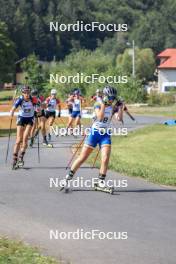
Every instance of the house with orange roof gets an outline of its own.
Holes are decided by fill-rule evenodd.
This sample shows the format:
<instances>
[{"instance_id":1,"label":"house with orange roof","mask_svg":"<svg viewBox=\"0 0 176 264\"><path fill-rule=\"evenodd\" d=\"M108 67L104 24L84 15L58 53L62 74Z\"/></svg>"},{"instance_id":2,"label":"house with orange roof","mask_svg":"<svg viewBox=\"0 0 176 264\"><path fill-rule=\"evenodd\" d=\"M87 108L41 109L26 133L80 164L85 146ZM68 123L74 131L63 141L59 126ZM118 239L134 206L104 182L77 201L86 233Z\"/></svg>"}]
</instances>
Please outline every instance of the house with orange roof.
<instances>
[{"instance_id":1,"label":"house with orange roof","mask_svg":"<svg viewBox=\"0 0 176 264\"><path fill-rule=\"evenodd\" d=\"M176 91L176 48L168 48L162 52L157 56L160 60L160 64L158 67L158 84L159 92L165 93L175 89Z\"/></svg>"}]
</instances>

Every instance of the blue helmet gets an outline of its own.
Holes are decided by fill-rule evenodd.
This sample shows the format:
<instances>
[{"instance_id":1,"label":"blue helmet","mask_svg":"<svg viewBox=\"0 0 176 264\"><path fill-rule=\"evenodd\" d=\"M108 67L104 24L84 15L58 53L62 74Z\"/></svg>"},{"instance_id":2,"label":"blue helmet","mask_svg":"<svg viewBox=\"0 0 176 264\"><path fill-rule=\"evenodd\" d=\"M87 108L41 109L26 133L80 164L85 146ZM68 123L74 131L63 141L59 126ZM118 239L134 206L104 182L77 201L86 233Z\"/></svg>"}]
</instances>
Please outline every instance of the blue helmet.
<instances>
[{"instance_id":1,"label":"blue helmet","mask_svg":"<svg viewBox=\"0 0 176 264\"><path fill-rule=\"evenodd\" d=\"M23 93L28 92L30 92L30 87L28 86L23 86L21 89L22 94Z\"/></svg>"},{"instance_id":2,"label":"blue helmet","mask_svg":"<svg viewBox=\"0 0 176 264\"><path fill-rule=\"evenodd\" d=\"M113 97L116 98L117 94L117 90L113 87L109 86L105 86L107 87L104 87L103 92L103 94L109 97Z\"/></svg>"},{"instance_id":3,"label":"blue helmet","mask_svg":"<svg viewBox=\"0 0 176 264\"><path fill-rule=\"evenodd\" d=\"M75 88L73 93L75 94L73 95L81 95L81 92L79 88Z\"/></svg>"}]
</instances>

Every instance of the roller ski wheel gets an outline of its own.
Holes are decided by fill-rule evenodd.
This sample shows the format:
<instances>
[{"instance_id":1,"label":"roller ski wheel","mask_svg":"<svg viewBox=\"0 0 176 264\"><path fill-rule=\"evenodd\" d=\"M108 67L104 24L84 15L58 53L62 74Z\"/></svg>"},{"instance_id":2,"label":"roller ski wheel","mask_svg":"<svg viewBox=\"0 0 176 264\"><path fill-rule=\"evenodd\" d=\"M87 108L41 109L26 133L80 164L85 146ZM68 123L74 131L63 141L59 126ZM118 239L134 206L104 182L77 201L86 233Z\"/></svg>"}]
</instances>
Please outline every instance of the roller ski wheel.
<instances>
[{"instance_id":1,"label":"roller ski wheel","mask_svg":"<svg viewBox=\"0 0 176 264\"><path fill-rule=\"evenodd\" d=\"M105 186L103 187L98 184L95 184L94 186L94 190L97 191L108 193L112 195L113 195L114 191L114 187L107 187Z\"/></svg>"}]
</instances>

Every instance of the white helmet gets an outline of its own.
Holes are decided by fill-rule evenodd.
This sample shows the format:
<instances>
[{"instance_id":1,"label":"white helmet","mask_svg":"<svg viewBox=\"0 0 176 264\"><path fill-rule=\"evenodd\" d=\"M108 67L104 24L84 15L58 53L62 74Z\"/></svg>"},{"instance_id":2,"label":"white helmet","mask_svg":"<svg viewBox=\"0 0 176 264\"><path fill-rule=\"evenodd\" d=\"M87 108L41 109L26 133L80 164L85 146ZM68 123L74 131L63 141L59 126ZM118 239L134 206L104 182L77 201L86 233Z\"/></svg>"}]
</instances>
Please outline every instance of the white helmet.
<instances>
[{"instance_id":1,"label":"white helmet","mask_svg":"<svg viewBox=\"0 0 176 264\"><path fill-rule=\"evenodd\" d=\"M100 93L100 89L98 89L97 88L96 93Z\"/></svg>"},{"instance_id":2,"label":"white helmet","mask_svg":"<svg viewBox=\"0 0 176 264\"><path fill-rule=\"evenodd\" d=\"M56 95L57 93L56 89L52 89L51 91L51 95Z\"/></svg>"}]
</instances>

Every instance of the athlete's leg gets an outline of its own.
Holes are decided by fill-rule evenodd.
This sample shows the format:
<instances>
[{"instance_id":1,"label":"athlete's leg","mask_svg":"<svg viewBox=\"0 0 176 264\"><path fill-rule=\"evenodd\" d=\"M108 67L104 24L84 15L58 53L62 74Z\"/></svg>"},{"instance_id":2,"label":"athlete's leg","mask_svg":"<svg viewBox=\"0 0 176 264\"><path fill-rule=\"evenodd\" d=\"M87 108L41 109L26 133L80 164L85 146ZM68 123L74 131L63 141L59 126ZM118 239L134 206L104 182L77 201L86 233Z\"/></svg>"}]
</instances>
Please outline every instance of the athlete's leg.
<instances>
[{"instance_id":1,"label":"athlete's leg","mask_svg":"<svg viewBox=\"0 0 176 264\"><path fill-rule=\"evenodd\" d=\"M111 153L111 145L102 145L101 148L101 159L100 174L102 175L106 175L108 168L110 155Z\"/></svg>"},{"instance_id":2,"label":"athlete's leg","mask_svg":"<svg viewBox=\"0 0 176 264\"><path fill-rule=\"evenodd\" d=\"M34 139L36 135L37 133L38 135L38 128L37 123L38 121L36 116L34 119L34 121L33 126L32 126L30 134L30 146L32 147L34 143ZM37 131L36 129L37 127Z\"/></svg>"},{"instance_id":3,"label":"athlete's leg","mask_svg":"<svg viewBox=\"0 0 176 264\"><path fill-rule=\"evenodd\" d=\"M74 119L71 115L68 120L68 123L66 129L69 129L67 128L72 127L72 122L73 124Z\"/></svg>"},{"instance_id":4,"label":"athlete's leg","mask_svg":"<svg viewBox=\"0 0 176 264\"><path fill-rule=\"evenodd\" d=\"M26 127L24 131L23 136L22 145L20 151L20 156L24 156L26 150L28 145L27 142L28 144L28 138L31 132L32 127L31 124L27 124L29 125L26 125Z\"/></svg>"},{"instance_id":5,"label":"athlete's leg","mask_svg":"<svg viewBox=\"0 0 176 264\"><path fill-rule=\"evenodd\" d=\"M79 131L81 131L81 117L79 116L77 116L75 122L75 126L77 127L78 126L79 127Z\"/></svg>"},{"instance_id":6,"label":"athlete's leg","mask_svg":"<svg viewBox=\"0 0 176 264\"><path fill-rule=\"evenodd\" d=\"M76 159L72 165L68 174L67 174L65 179L61 180L61 182L60 182L62 186L61 191L64 187L65 185L65 188L69 180L71 180L76 172L87 158L88 158L91 153L93 149L92 147L85 145L84 146L82 149L81 153L77 159Z\"/></svg>"},{"instance_id":7,"label":"athlete's leg","mask_svg":"<svg viewBox=\"0 0 176 264\"><path fill-rule=\"evenodd\" d=\"M33 125L31 129L30 137L33 138L34 136L37 124L37 117L35 117Z\"/></svg>"},{"instance_id":8,"label":"athlete's leg","mask_svg":"<svg viewBox=\"0 0 176 264\"><path fill-rule=\"evenodd\" d=\"M54 116L50 116L48 120L49 124L49 129L48 136L49 140L51 140L51 136L50 132L54 122L55 121L55 117Z\"/></svg>"},{"instance_id":9,"label":"athlete's leg","mask_svg":"<svg viewBox=\"0 0 176 264\"><path fill-rule=\"evenodd\" d=\"M75 118L71 116L70 115L66 129L67 133L70 134L68 131L69 131L70 128L70 132L71 131L73 127L72 125ZM73 132L71 132L71 133L72 133Z\"/></svg>"},{"instance_id":10,"label":"athlete's leg","mask_svg":"<svg viewBox=\"0 0 176 264\"><path fill-rule=\"evenodd\" d=\"M46 122L47 120L45 116L41 116L43 117L40 117L40 126L43 139L43 144L44 146L53 147L53 145L48 142L46 132ZM50 140L51 138L51 136L49 132L48 136Z\"/></svg>"},{"instance_id":11,"label":"athlete's leg","mask_svg":"<svg viewBox=\"0 0 176 264\"><path fill-rule=\"evenodd\" d=\"M54 116L50 116L49 121L49 126L52 126L55 120L55 117Z\"/></svg>"},{"instance_id":12,"label":"athlete's leg","mask_svg":"<svg viewBox=\"0 0 176 264\"><path fill-rule=\"evenodd\" d=\"M40 123L41 131L43 138L46 137L46 119L43 115L41 118L40 116Z\"/></svg>"},{"instance_id":13,"label":"athlete's leg","mask_svg":"<svg viewBox=\"0 0 176 264\"><path fill-rule=\"evenodd\" d=\"M22 143L23 137L24 127L22 126L17 126L17 130L16 141L14 148L14 153L13 151L14 159L16 156L16 158L18 157L18 153L20 149L20 144Z\"/></svg>"},{"instance_id":14,"label":"athlete's leg","mask_svg":"<svg viewBox=\"0 0 176 264\"><path fill-rule=\"evenodd\" d=\"M81 153L77 159L76 159L72 165L70 170L75 173L80 167L87 159L92 152L93 150L93 148L89 146L85 145L84 145L82 149Z\"/></svg>"}]
</instances>

